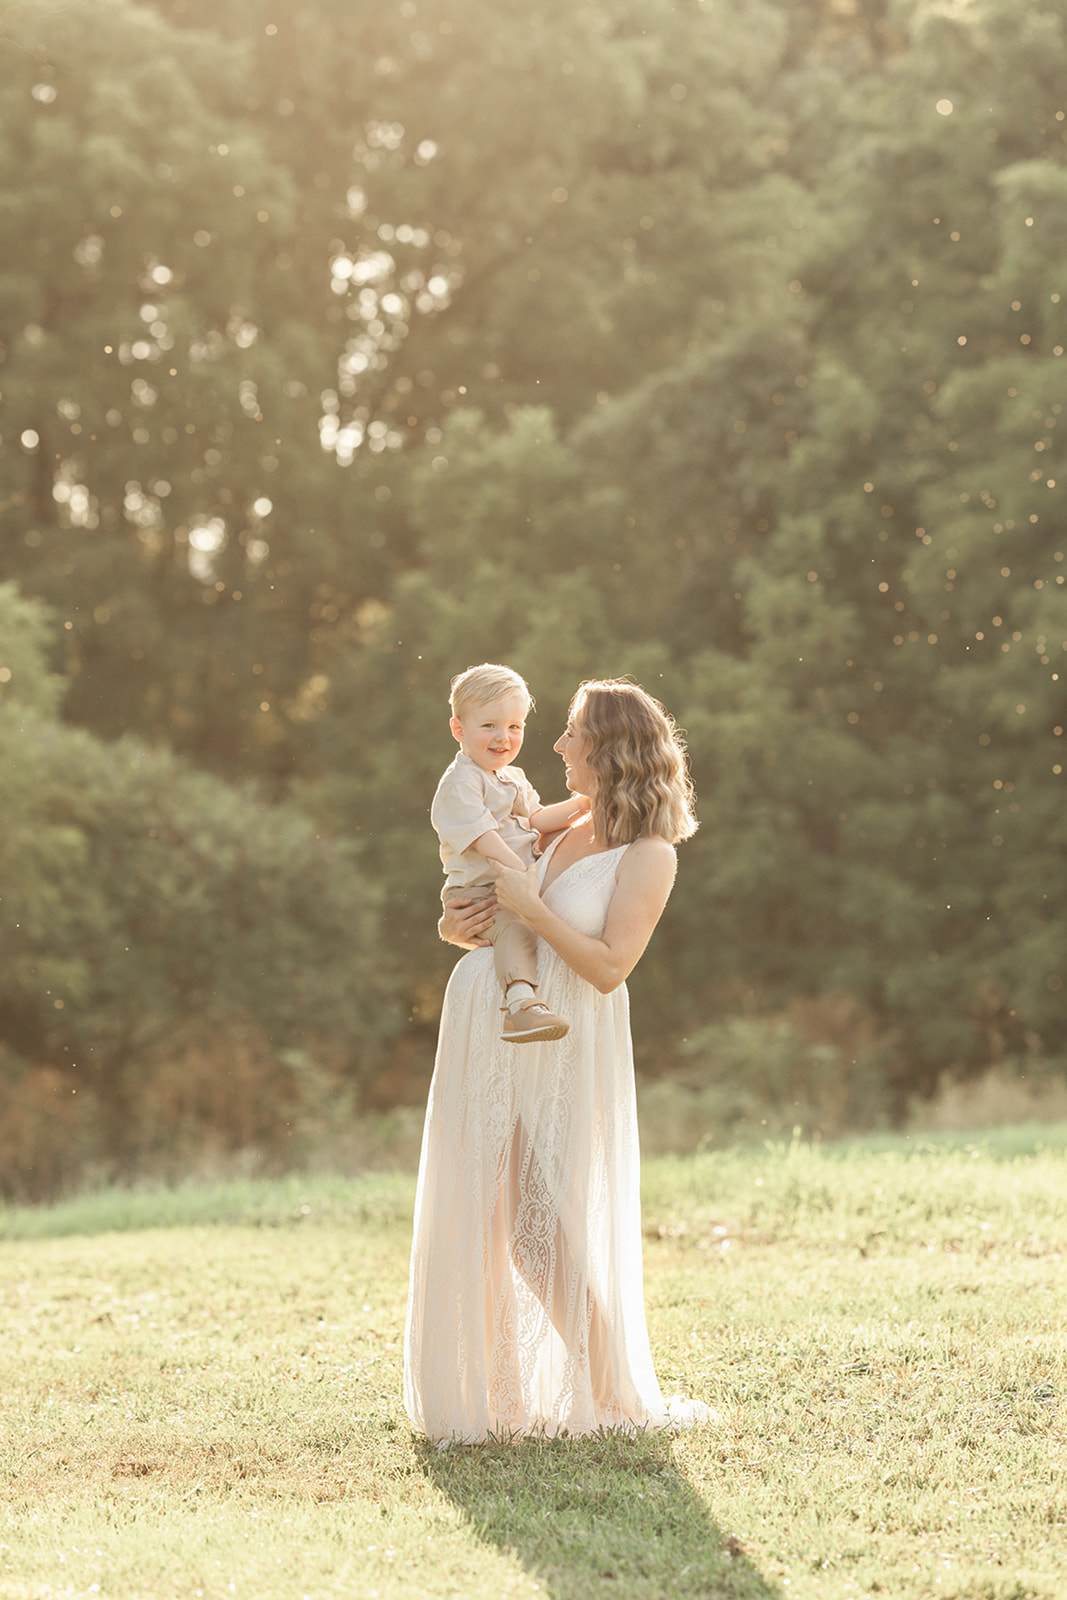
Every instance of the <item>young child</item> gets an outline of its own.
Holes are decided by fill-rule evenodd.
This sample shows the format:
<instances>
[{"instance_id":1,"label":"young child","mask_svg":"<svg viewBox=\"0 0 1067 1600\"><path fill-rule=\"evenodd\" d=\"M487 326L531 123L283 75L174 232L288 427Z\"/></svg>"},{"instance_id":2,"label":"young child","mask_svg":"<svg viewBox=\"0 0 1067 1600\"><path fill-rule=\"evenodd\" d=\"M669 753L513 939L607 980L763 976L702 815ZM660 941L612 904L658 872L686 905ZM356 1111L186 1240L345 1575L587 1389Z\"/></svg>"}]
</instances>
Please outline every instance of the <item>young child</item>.
<instances>
[{"instance_id":1,"label":"young child","mask_svg":"<svg viewBox=\"0 0 1067 1600\"><path fill-rule=\"evenodd\" d=\"M502 867L527 869L536 861L538 834L562 828L589 807L581 796L546 807L520 768L511 764L523 744L526 718L534 703L524 680L508 667L487 663L467 670L452 681L450 729L461 750L442 776L431 807L431 821L438 834L446 881L442 894L443 904L490 898ZM553 1014L537 995L536 934L514 914L499 906L486 936L493 945L495 969L504 994L501 1038L512 1043L561 1039L569 1030L569 1023Z\"/></svg>"}]
</instances>

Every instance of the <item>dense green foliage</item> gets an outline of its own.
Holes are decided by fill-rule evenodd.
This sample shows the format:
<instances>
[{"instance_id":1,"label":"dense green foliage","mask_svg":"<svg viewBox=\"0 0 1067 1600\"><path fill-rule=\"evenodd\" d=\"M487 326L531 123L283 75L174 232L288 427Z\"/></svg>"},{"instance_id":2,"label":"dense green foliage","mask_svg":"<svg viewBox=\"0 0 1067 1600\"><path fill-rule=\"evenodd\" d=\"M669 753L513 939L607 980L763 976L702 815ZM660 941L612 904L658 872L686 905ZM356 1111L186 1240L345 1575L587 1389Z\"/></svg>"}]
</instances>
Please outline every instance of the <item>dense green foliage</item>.
<instances>
[{"instance_id":1,"label":"dense green foliage","mask_svg":"<svg viewBox=\"0 0 1067 1600\"><path fill-rule=\"evenodd\" d=\"M269 8L249 0L91 0L66 10L33 0L1 10L0 455L0 576L53 606L67 721L116 744L71 743L70 783L118 786L131 838L171 784L170 749L228 786L256 779L328 835L359 842L361 881L383 899L374 933L353 901L351 960L382 969L380 1034L407 1017L425 1056L448 958L433 937L438 868L427 803L449 752L447 680L475 660L504 658L526 673L538 701L525 763L548 800L562 793L549 744L580 677L629 673L663 696L688 731L703 815L665 922L633 983L644 1063L700 1062L781 1022L861 1075L857 1104L890 1108L946 1070L1065 1054L1067 822L1062 799L1065 655L1062 417L1067 326L1067 4L1062 0L627 0L517 5L461 0ZM32 842L40 934L12 979L37 1017L60 969L71 972L64 1048L105 1024L77 969L85 911L55 890L86 846L59 819ZM145 959L127 998L198 1009L209 987L226 993L251 952L221 912L183 901L205 933L195 987ZM182 871L132 847L107 917L151 882L182 899ZM182 767L185 802L220 849L239 805ZM341 1026L326 967L300 989L329 1037ZM268 1028L293 1026L267 991L240 974L241 1001ZM17 816L39 781L30 762L3 774ZM294 809L263 836L287 876ZM9 1043L40 1060L60 1036L40 1026Z\"/></svg>"},{"instance_id":2,"label":"dense green foliage","mask_svg":"<svg viewBox=\"0 0 1067 1600\"><path fill-rule=\"evenodd\" d=\"M27 1086L26 1063L54 1063L53 1090L92 1105L93 1136L85 1153L121 1163L146 1143L142 1099L146 1071L161 1061L214 1044L216 1066L253 1044L299 1078L307 1045L346 1047L371 1066L391 1021L385 972L371 956L375 910L352 844L318 838L312 821L293 804L268 803L190 765L164 747L147 746L129 735L112 744L59 722L46 706L54 691L37 653L44 626L39 608L0 585L0 629L13 667L0 704L0 874L0 1088L15 1096ZM18 1114L7 1107L0 1153L0 1188L39 1195L70 1175L53 1171L43 1152L56 1150L58 1134L34 1149Z\"/></svg>"}]
</instances>

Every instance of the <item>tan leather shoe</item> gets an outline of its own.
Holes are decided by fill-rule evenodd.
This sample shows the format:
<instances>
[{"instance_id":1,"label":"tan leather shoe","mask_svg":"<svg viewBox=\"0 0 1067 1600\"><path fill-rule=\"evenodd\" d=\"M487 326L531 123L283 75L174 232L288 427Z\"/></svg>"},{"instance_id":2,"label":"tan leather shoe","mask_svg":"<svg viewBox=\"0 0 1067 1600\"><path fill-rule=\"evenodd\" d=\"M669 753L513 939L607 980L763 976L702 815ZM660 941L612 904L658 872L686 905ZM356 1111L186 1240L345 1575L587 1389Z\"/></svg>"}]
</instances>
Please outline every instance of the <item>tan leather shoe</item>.
<instances>
[{"instance_id":1,"label":"tan leather shoe","mask_svg":"<svg viewBox=\"0 0 1067 1600\"><path fill-rule=\"evenodd\" d=\"M563 1037L569 1032L569 1023L555 1015L537 998L523 1000L515 1012L502 1008L504 1012L500 1036L502 1040L516 1043L553 1041Z\"/></svg>"}]
</instances>

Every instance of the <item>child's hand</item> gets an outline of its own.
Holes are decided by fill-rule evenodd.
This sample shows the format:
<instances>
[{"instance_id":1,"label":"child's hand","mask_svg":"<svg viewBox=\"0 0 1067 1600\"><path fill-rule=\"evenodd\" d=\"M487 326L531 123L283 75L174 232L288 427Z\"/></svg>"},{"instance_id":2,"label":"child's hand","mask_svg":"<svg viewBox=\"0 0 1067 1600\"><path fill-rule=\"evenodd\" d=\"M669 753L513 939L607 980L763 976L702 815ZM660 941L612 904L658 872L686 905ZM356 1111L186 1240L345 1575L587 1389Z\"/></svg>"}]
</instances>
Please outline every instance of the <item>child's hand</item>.
<instances>
[{"instance_id":1,"label":"child's hand","mask_svg":"<svg viewBox=\"0 0 1067 1600\"><path fill-rule=\"evenodd\" d=\"M496 894L500 905L516 914L525 921L529 921L540 902L538 871L534 865L526 869L502 869L496 881Z\"/></svg>"}]
</instances>

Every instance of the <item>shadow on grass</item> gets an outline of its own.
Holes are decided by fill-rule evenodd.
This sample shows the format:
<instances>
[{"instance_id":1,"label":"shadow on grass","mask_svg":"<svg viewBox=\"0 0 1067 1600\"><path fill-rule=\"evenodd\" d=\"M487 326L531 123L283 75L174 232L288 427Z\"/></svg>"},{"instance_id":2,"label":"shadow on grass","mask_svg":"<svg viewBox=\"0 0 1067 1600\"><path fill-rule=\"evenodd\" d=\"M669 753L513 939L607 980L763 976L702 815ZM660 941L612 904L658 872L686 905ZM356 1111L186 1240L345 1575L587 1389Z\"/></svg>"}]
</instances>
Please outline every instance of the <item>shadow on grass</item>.
<instances>
[{"instance_id":1,"label":"shadow on grass","mask_svg":"<svg viewBox=\"0 0 1067 1600\"><path fill-rule=\"evenodd\" d=\"M608 1436L438 1450L424 1441L418 1448L421 1466L428 1479L463 1512L481 1539L512 1555L539 1581L550 1600L583 1600L608 1594L631 1600L778 1600L782 1593L754 1568L737 1539L714 1523L699 1496L676 1465L669 1440L662 1435Z\"/></svg>"}]
</instances>

